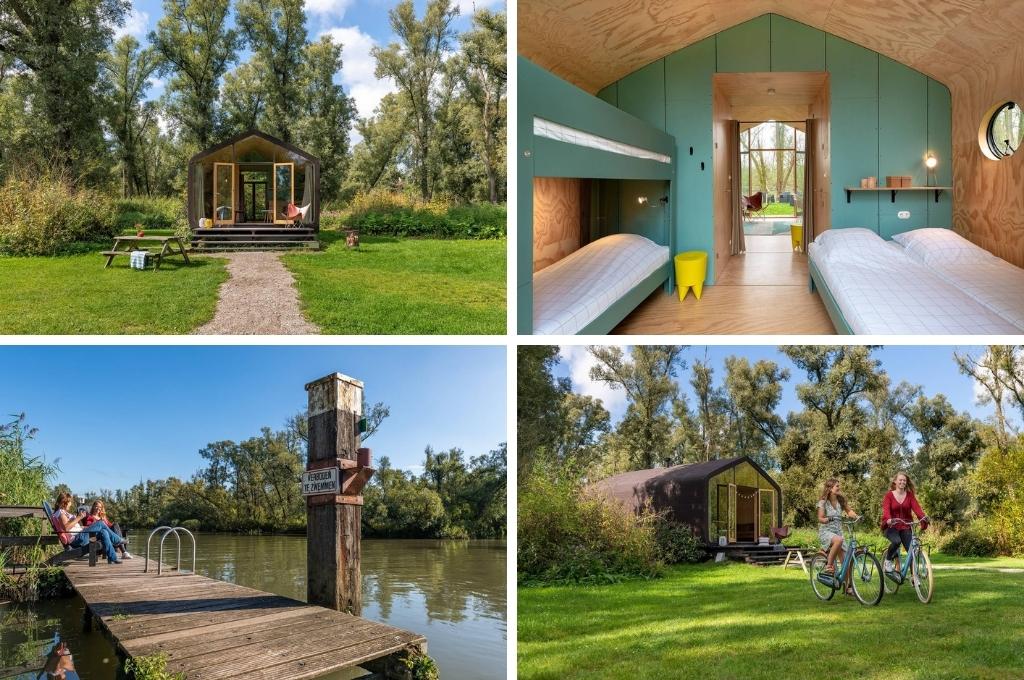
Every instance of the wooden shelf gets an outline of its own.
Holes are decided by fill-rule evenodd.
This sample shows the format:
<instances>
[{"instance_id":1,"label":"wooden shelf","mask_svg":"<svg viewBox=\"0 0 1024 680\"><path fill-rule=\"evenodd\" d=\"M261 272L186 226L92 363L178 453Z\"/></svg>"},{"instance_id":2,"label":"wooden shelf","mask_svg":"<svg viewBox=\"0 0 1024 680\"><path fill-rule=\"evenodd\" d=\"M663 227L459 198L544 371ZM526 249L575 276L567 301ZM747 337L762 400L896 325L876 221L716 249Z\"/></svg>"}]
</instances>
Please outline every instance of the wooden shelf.
<instances>
[{"instance_id":1,"label":"wooden shelf","mask_svg":"<svg viewBox=\"0 0 1024 680\"><path fill-rule=\"evenodd\" d=\"M847 204L851 202L852 192L870 192L891 191L891 202L895 203L897 192L904 191L935 191L935 202L938 203L939 197L942 191L949 190L953 190L951 186L936 187L928 186L912 186L910 187L878 187L872 188L850 187L844 187L847 199Z\"/></svg>"}]
</instances>

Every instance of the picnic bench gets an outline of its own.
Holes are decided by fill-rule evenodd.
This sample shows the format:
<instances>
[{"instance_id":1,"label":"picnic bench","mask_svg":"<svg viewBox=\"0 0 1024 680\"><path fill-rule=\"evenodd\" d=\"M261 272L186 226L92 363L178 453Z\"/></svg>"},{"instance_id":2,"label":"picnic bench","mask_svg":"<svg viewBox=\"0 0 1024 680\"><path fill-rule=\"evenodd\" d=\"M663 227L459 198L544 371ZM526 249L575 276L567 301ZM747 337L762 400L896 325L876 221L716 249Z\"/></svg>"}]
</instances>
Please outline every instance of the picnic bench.
<instances>
[{"instance_id":1,"label":"picnic bench","mask_svg":"<svg viewBox=\"0 0 1024 680\"><path fill-rule=\"evenodd\" d=\"M0 519L14 519L31 518L47 520L49 525L53 532L48 534L45 529L38 536L0 536L0 549L19 546L27 547L49 545L63 545L64 551L47 559L47 565L58 565L76 558L88 556L90 566L95 566L99 555L100 545L95 536L91 536L88 544L80 548L72 548L63 544L59 537L53 520L47 513L48 503L44 502L43 506L0 506Z\"/></svg>"},{"instance_id":2,"label":"picnic bench","mask_svg":"<svg viewBox=\"0 0 1024 680\"><path fill-rule=\"evenodd\" d=\"M182 238L175 236L152 236L124 235L115 237L112 249L101 253L108 257L104 268L109 267L115 257L121 255L128 255L137 250L145 250L149 256L153 257L155 261L155 269L159 269L163 258L180 255L184 259L185 265L190 263ZM160 244L161 248L157 253L149 249L135 247L140 243L151 242Z\"/></svg>"},{"instance_id":3,"label":"picnic bench","mask_svg":"<svg viewBox=\"0 0 1024 680\"><path fill-rule=\"evenodd\" d=\"M800 566L806 574L808 571L808 567L805 561L802 548L796 547L790 547L786 546L786 556L782 566L785 570L791 563L795 566Z\"/></svg>"}]
</instances>

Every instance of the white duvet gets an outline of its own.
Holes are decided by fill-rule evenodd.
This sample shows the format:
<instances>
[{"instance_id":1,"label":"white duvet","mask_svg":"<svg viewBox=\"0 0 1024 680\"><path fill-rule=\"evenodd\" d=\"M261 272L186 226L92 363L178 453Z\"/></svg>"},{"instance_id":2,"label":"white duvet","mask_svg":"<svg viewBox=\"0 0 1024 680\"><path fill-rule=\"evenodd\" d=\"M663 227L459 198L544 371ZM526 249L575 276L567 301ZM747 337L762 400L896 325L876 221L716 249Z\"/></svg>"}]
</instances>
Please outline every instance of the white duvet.
<instances>
[{"instance_id":1,"label":"white duvet","mask_svg":"<svg viewBox=\"0 0 1024 680\"><path fill-rule=\"evenodd\" d=\"M857 228L828 230L809 246L808 255L820 273L852 331L857 334L939 335L1018 334L1024 330L934 274L927 267L911 257L899 246L886 242L873 231Z\"/></svg>"},{"instance_id":2,"label":"white duvet","mask_svg":"<svg viewBox=\"0 0 1024 680\"><path fill-rule=\"evenodd\" d=\"M1001 259L976 245L949 229L935 228L925 228L898 234L893 238L905 251L909 257L929 268L933 273L1007 320L1024 330L1024 270Z\"/></svg>"},{"instance_id":3,"label":"white duvet","mask_svg":"<svg viewBox=\"0 0 1024 680\"><path fill-rule=\"evenodd\" d=\"M669 249L639 235L627 234L615 234L597 240L534 274L534 301L533 322L535 334L576 334L599 316L627 292L670 260Z\"/></svg>"}]
</instances>

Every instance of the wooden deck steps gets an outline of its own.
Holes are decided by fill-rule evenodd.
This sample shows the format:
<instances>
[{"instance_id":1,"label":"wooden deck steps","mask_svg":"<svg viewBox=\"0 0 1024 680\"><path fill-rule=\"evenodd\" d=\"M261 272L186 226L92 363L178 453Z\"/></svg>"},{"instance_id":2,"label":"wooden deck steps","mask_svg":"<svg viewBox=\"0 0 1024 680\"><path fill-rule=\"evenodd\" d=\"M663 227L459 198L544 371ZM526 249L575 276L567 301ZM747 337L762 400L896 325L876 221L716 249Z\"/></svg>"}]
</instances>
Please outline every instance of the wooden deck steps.
<instances>
[{"instance_id":1,"label":"wooden deck steps","mask_svg":"<svg viewBox=\"0 0 1024 680\"><path fill-rule=\"evenodd\" d=\"M245 250L319 249L320 245L314 229L301 227L251 226L253 227L218 227L194 231L192 242L192 252L221 252Z\"/></svg>"},{"instance_id":2,"label":"wooden deck steps","mask_svg":"<svg viewBox=\"0 0 1024 680\"><path fill-rule=\"evenodd\" d=\"M774 545L764 546L753 543L733 544L722 546L711 544L706 546L707 551L712 554L719 552L724 552L728 559L758 566L765 566L782 565L786 558L788 546L781 546L777 547Z\"/></svg>"},{"instance_id":3,"label":"wooden deck steps","mask_svg":"<svg viewBox=\"0 0 1024 680\"><path fill-rule=\"evenodd\" d=\"M90 566L80 559L64 567L67 578L87 603L88 609L124 653L132 657L166 653L169 672L185 672L187 680L215 680L238 677L289 680L311 678L358 665L386 677L399 677L395 672L400 655L426 653L426 638L394 627L273 594L196 575L165 570L157 577L153 561L149 573L143 573L144 559L138 558L118 565Z\"/></svg>"}]
</instances>

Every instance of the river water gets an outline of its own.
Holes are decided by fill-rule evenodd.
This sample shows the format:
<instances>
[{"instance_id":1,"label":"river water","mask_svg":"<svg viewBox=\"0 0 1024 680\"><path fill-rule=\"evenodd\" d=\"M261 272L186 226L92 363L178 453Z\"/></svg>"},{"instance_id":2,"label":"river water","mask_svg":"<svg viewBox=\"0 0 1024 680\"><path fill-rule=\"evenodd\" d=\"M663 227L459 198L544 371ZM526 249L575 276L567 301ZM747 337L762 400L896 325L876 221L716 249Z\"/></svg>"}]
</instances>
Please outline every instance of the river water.
<instances>
[{"instance_id":1,"label":"river water","mask_svg":"<svg viewBox=\"0 0 1024 680\"><path fill-rule=\"evenodd\" d=\"M366 540L362 542L363 617L425 635L429 652L440 668L442 678L494 680L506 678L506 542L494 540L453 541L431 540ZM121 677L114 651L101 634L82 631L84 605L78 596L26 606L0 605L0 677L37 678L52 647L63 640L72 653L76 670L82 679L106 680ZM196 571L203 575L305 601L306 550L305 537L199 534ZM146 536L131 535L131 547L141 560ZM177 558L170 540L165 546L164 562L173 564ZM182 568L191 568L190 550L183 545ZM151 556L156 558L157 544L154 539Z\"/></svg>"}]
</instances>

